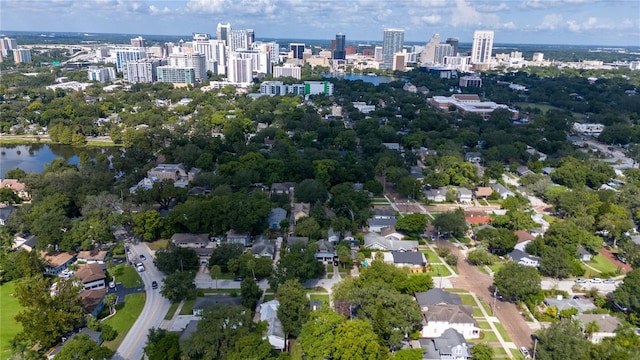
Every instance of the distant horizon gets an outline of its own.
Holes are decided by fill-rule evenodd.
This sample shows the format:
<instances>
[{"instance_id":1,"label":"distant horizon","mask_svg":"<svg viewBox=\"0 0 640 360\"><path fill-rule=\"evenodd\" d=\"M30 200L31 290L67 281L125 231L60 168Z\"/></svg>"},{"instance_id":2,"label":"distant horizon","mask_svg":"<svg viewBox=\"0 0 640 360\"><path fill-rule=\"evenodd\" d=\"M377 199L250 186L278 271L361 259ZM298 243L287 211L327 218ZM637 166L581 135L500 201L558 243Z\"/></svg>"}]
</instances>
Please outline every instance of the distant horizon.
<instances>
[{"instance_id":1,"label":"distant horizon","mask_svg":"<svg viewBox=\"0 0 640 360\"><path fill-rule=\"evenodd\" d=\"M75 31L59 31L37 30L0 30L0 36L5 36L11 33L25 33L42 35L51 34L71 34L80 36L85 35L111 35L130 36L134 37L138 36L161 37L184 37L185 41L190 40L194 33L206 33L215 37L215 32L199 32L195 31L190 34L154 34L132 33L97 32ZM531 42L532 43L522 42L494 42L494 48L504 45L529 45L552 46L566 46L587 47L608 48L612 49L623 48L640 48L640 44L634 45L586 44L541 43ZM304 38L282 37L273 37L266 36L255 38L259 41L260 39L271 40L275 40L280 39L298 41L302 40L319 41L330 41L334 38ZM365 39L354 39L350 40L347 36L347 43L352 43L356 42L363 43L382 43L382 39L377 40ZM421 41L405 40L405 43L417 44L426 43L426 41ZM460 41L460 44L471 45L472 41ZM461 39L455 36L450 37Z\"/></svg>"}]
</instances>

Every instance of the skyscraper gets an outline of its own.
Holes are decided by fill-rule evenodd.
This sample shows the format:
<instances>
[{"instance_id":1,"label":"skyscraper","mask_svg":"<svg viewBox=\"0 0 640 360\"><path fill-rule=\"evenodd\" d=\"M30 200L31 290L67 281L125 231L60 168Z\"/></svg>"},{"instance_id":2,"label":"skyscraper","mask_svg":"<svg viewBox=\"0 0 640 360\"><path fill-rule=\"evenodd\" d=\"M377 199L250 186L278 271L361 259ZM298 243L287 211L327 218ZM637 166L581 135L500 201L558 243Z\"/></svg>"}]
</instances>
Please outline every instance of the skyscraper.
<instances>
[{"instance_id":1,"label":"skyscraper","mask_svg":"<svg viewBox=\"0 0 640 360\"><path fill-rule=\"evenodd\" d=\"M146 47L146 41L143 37L139 36L138 37L130 39L131 46L135 47L139 47L143 48Z\"/></svg>"},{"instance_id":2,"label":"skyscraper","mask_svg":"<svg viewBox=\"0 0 640 360\"><path fill-rule=\"evenodd\" d=\"M135 61L147 58L145 48L139 47L115 47L116 61L116 66L118 71L122 71L124 64L128 61Z\"/></svg>"},{"instance_id":3,"label":"skyscraper","mask_svg":"<svg viewBox=\"0 0 640 360\"><path fill-rule=\"evenodd\" d=\"M333 53L333 59L339 59L343 60L346 58L345 45L346 37L344 34L340 33L336 35L335 44L335 49Z\"/></svg>"},{"instance_id":4,"label":"skyscraper","mask_svg":"<svg viewBox=\"0 0 640 360\"><path fill-rule=\"evenodd\" d=\"M395 54L402 51L404 43L404 29L385 28L383 35L383 50L382 67L388 69L392 68L394 55Z\"/></svg>"},{"instance_id":5,"label":"skyscraper","mask_svg":"<svg viewBox=\"0 0 640 360\"><path fill-rule=\"evenodd\" d=\"M420 56L420 60L423 65L431 64L435 63L436 52L436 48L440 43L440 38L439 34L434 34L428 42L425 47Z\"/></svg>"},{"instance_id":6,"label":"skyscraper","mask_svg":"<svg viewBox=\"0 0 640 360\"><path fill-rule=\"evenodd\" d=\"M453 54L454 56L458 54L459 40L459 39L455 37L451 37L446 39L445 43L451 45L453 48Z\"/></svg>"},{"instance_id":7,"label":"skyscraper","mask_svg":"<svg viewBox=\"0 0 640 360\"><path fill-rule=\"evenodd\" d=\"M227 46L230 44L230 39L231 27L230 23L225 24L219 23L218 23L216 31L216 34L217 40L224 41Z\"/></svg>"},{"instance_id":8,"label":"skyscraper","mask_svg":"<svg viewBox=\"0 0 640 360\"><path fill-rule=\"evenodd\" d=\"M303 43L290 43L290 52L292 52L292 58L299 59L303 59L303 55L305 48L305 44Z\"/></svg>"},{"instance_id":9,"label":"skyscraper","mask_svg":"<svg viewBox=\"0 0 640 360\"><path fill-rule=\"evenodd\" d=\"M249 34L247 30L231 30L230 36L229 51L246 50L250 50Z\"/></svg>"},{"instance_id":10,"label":"skyscraper","mask_svg":"<svg viewBox=\"0 0 640 360\"><path fill-rule=\"evenodd\" d=\"M489 63L491 59L492 54L492 50L494 35L494 31L475 31L474 33L471 59L471 63L476 64L480 64Z\"/></svg>"}]
</instances>

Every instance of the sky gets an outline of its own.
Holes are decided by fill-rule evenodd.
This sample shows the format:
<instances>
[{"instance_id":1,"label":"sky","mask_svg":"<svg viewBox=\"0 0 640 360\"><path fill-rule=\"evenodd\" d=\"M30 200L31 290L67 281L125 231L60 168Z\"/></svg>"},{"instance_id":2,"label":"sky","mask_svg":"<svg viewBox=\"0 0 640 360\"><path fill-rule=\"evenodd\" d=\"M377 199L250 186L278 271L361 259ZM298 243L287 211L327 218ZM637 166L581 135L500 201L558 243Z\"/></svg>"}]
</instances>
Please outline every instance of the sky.
<instances>
[{"instance_id":1,"label":"sky","mask_svg":"<svg viewBox=\"0 0 640 360\"><path fill-rule=\"evenodd\" d=\"M348 41L361 40L381 41L384 27L401 28L405 30L405 41L425 42L437 32L443 40L449 37L458 37L461 42L471 42L474 30L495 30L494 43L564 44L577 45L640 46L640 1L634 0L370 0L139 0L0 0L0 31L22 31L180 35L202 32L214 35L218 22L229 23L236 29L254 28L256 38L308 39L331 39L338 33L344 33Z\"/></svg>"}]
</instances>

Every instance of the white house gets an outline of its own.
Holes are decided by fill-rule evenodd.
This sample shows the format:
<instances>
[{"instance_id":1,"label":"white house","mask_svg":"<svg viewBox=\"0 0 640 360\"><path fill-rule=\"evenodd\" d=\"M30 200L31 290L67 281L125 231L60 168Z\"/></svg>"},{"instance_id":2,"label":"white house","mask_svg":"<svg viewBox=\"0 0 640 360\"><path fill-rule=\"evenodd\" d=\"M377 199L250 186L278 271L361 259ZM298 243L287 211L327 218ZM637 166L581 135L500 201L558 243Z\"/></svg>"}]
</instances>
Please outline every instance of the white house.
<instances>
[{"instance_id":1,"label":"white house","mask_svg":"<svg viewBox=\"0 0 640 360\"><path fill-rule=\"evenodd\" d=\"M86 264L79 267L75 274L77 278L81 281L85 290L106 289L106 276L102 266L97 263L92 263L90 264Z\"/></svg>"},{"instance_id":2,"label":"white house","mask_svg":"<svg viewBox=\"0 0 640 360\"><path fill-rule=\"evenodd\" d=\"M447 188L442 187L440 188L435 188L428 190L425 191L425 196L427 200L434 202L445 202L446 198Z\"/></svg>"},{"instance_id":3,"label":"white house","mask_svg":"<svg viewBox=\"0 0 640 360\"><path fill-rule=\"evenodd\" d=\"M268 325L266 336L270 344L277 350L283 350L285 347L285 339L281 321L277 318L277 312L279 305L279 300L271 300L260 305L260 321L266 321Z\"/></svg>"},{"instance_id":4,"label":"white house","mask_svg":"<svg viewBox=\"0 0 640 360\"><path fill-rule=\"evenodd\" d=\"M498 183L494 183L489 186L493 189L494 192L498 193L501 199L503 200L510 196L515 196L515 194L510 190L503 185Z\"/></svg>"},{"instance_id":5,"label":"white house","mask_svg":"<svg viewBox=\"0 0 640 360\"><path fill-rule=\"evenodd\" d=\"M597 344L601 342L605 338L614 337L616 336L617 328L623 323L618 318L607 314L577 314L572 317L579 322L584 330L589 322L595 322L598 326L599 330L597 332L593 332L588 338L592 343Z\"/></svg>"},{"instance_id":6,"label":"white house","mask_svg":"<svg viewBox=\"0 0 640 360\"><path fill-rule=\"evenodd\" d=\"M423 327L421 331L421 337L432 338L441 336L447 329L451 328L463 335L465 339L476 339L480 337L480 329L477 322L472 316L473 310L471 306L465 305L437 304L428 307L427 311L423 312Z\"/></svg>"},{"instance_id":7,"label":"white house","mask_svg":"<svg viewBox=\"0 0 640 360\"><path fill-rule=\"evenodd\" d=\"M472 201L472 194L473 194L471 190L464 188L459 188L458 191L457 201L461 203L471 203Z\"/></svg>"}]
</instances>

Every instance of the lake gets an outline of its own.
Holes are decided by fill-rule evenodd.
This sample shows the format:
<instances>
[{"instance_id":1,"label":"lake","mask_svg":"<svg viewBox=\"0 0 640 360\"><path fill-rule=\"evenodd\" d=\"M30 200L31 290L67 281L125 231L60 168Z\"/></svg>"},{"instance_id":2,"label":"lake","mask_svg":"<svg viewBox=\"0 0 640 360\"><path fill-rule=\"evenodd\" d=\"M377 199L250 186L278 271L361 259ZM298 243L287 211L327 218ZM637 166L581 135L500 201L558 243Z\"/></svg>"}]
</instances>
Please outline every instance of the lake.
<instances>
[{"instance_id":1,"label":"lake","mask_svg":"<svg viewBox=\"0 0 640 360\"><path fill-rule=\"evenodd\" d=\"M388 83L393 81L400 80L399 78L384 76L368 75L352 74L348 73L344 74L340 73L331 73L323 75L328 78L333 77L353 81L360 80L376 85L376 86L382 83Z\"/></svg>"},{"instance_id":2,"label":"lake","mask_svg":"<svg viewBox=\"0 0 640 360\"><path fill-rule=\"evenodd\" d=\"M45 144L28 144L26 145L10 145L0 146L0 175L4 178L7 171L12 169L19 168L27 172L34 172L39 173L44 171L44 166L57 158L65 158L69 164L79 164L79 158L76 154L77 152L75 148L67 145Z\"/></svg>"}]
</instances>

